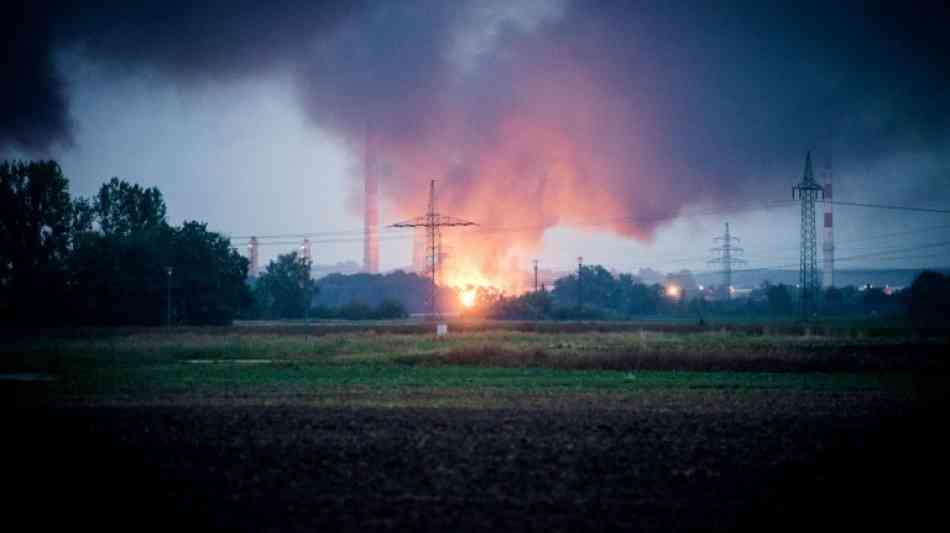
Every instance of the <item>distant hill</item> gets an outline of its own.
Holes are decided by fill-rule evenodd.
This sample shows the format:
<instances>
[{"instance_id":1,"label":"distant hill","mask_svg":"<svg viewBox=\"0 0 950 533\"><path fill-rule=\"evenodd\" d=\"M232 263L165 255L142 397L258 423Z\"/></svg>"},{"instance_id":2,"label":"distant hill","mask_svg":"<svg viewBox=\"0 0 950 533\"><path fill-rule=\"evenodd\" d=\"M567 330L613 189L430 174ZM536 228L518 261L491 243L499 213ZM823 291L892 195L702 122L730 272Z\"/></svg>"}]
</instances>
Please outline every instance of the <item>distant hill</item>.
<instances>
[{"instance_id":1,"label":"distant hill","mask_svg":"<svg viewBox=\"0 0 950 533\"><path fill-rule=\"evenodd\" d=\"M835 285L840 287L847 286L862 286L868 284L877 287L889 286L894 287L908 287L923 270L919 269L844 269L835 271ZM789 285L796 285L799 280L799 270L766 270L741 270L733 273L733 285L738 288L751 288L760 286L766 280L773 284L783 283ZM721 283L721 274L707 272L695 274L696 279L703 284L715 285ZM950 267L936 270L943 273L950 273Z\"/></svg>"},{"instance_id":2,"label":"distant hill","mask_svg":"<svg viewBox=\"0 0 950 533\"><path fill-rule=\"evenodd\" d=\"M311 274L314 279L319 279L331 274L354 274L362 271L362 266L358 263L354 261L345 261L334 264L313 264L311 268Z\"/></svg>"}]
</instances>

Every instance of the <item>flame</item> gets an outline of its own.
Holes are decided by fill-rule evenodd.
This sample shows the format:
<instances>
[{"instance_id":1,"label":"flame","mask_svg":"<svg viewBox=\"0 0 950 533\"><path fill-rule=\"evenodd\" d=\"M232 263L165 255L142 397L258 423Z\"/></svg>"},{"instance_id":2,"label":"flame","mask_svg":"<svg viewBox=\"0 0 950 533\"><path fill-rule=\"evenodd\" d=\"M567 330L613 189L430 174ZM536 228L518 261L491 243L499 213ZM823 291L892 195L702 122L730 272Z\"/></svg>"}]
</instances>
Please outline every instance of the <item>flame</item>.
<instances>
[{"instance_id":1,"label":"flame","mask_svg":"<svg viewBox=\"0 0 950 533\"><path fill-rule=\"evenodd\" d=\"M472 288L460 292L459 297L460 301L463 306L468 308L472 307L475 303L476 297L476 289Z\"/></svg>"},{"instance_id":2,"label":"flame","mask_svg":"<svg viewBox=\"0 0 950 533\"><path fill-rule=\"evenodd\" d=\"M534 288L530 258L542 256L545 231L557 227L576 227L648 241L656 223L632 223L632 216L655 217L677 210L678 199L665 204L662 199L681 197L665 194L669 184L649 168L651 145L638 129L640 108L617 116L618 105L630 105L607 84L599 82L584 63L565 62L557 53L519 66L519 82L512 87L505 107L484 120L472 121L474 110L441 101L426 112L420 135L407 135L401 130L381 137L376 149L394 170L381 178L386 199L395 219L408 219L426 212L429 180L436 176L436 207L438 212L478 223L478 228L445 228L441 233L443 261L439 284L459 289L471 286L491 288L507 295L519 295Z\"/></svg>"}]
</instances>

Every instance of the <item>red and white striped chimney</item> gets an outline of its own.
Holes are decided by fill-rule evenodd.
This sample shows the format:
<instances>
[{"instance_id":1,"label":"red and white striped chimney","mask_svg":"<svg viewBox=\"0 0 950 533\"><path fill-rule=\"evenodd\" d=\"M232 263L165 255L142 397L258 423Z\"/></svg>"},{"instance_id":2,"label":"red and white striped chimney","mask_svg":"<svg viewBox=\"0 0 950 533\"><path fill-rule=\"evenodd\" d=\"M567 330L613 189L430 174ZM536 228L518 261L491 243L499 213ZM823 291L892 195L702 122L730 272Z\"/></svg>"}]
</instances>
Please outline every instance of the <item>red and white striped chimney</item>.
<instances>
[{"instance_id":1,"label":"red and white striped chimney","mask_svg":"<svg viewBox=\"0 0 950 533\"><path fill-rule=\"evenodd\" d=\"M828 288L834 286L834 244L833 221L833 205L832 170L831 157L829 153L826 159L825 164L825 171L824 198L825 202L824 223L823 254L823 287Z\"/></svg>"}]
</instances>

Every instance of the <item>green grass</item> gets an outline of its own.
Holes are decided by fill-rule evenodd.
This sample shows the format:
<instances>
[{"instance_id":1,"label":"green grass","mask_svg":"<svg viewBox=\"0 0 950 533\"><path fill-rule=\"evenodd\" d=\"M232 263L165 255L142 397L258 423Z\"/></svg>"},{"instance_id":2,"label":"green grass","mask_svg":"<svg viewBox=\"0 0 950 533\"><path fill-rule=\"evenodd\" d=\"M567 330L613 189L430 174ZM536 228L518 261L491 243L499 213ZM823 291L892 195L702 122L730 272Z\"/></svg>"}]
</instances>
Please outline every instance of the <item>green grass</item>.
<instances>
[{"instance_id":1,"label":"green grass","mask_svg":"<svg viewBox=\"0 0 950 533\"><path fill-rule=\"evenodd\" d=\"M698 333L632 332L576 333L541 333L510 331L488 331L469 333L454 333L443 340L423 334L336 333L318 336L267 334L249 335L244 334L148 333L127 336L84 339L23 339L0 345L1 364L47 362L57 357L102 359L134 357L140 363L188 359L209 359L272 358L284 360L318 360L325 363L374 362L384 363L413 356L432 357L460 351L490 347L512 352L530 352L540 350L552 355L574 355L617 351L699 355L719 352L794 355L855 351L884 346L909 345L906 338L878 338L811 335L762 335L715 331ZM944 346L946 338L913 342L917 346Z\"/></svg>"},{"instance_id":2,"label":"green grass","mask_svg":"<svg viewBox=\"0 0 950 533\"><path fill-rule=\"evenodd\" d=\"M909 360L929 369L944 359L933 355L943 351L945 342L801 335L758 335L729 332L674 333L664 332L548 333L509 331L485 331L453 334L442 340L431 335L357 332L313 336L274 334L234 334L157 331L99 338L24 338L0 344L0 372L26 371L47 373L56 377L50 393L70 397L124 396L137 397L158 394L252 394L291 391L295 394L352 388L397 390L402 389L490 389L533 392L594 391L632 392L662 388L681 389L850 391L914 387ZM240 365L228 361L266 358L270 363ZM193 364L191 360L211 360L218 364Z\"/></svg>"},{"instance_id":3,"label":"green grass","mask_svg":"<svg viewBox=\"0 0 950 533\"><path fill-rule=\"evenodd\" d=\"M58 388L65 395L121 395L234 392L263 390L278 392L282 389L297 393L328 388L357 387L399 389L404 388L492 388L525 391L584 391L603 390L633 392L644 389L667 388L708 389L791 389L817 391L866 390L909 386L908 376L890 375L797 373L703 372L650 371L628 372L606 371L568 371L539 368L478 368L449 366L421 368L368 365L330 366L292 364L251 366L170 364L132 367L98 367L64 375Z\"/></svg>"}]
</instances>

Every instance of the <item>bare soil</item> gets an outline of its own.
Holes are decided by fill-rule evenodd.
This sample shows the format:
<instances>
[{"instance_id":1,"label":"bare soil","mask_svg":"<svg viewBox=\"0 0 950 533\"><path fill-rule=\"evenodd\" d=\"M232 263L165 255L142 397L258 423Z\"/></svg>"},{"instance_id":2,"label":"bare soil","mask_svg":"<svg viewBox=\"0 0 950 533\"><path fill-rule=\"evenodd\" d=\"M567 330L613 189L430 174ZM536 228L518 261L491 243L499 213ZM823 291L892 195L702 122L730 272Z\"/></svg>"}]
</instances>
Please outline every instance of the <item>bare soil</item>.
<instances>
[{"instance_id":1,"label":"bare soil","mask_svg":"<svg viewBox=\"0 0 950 533\"><path fill-rule=\"evenodd\" d=\"M497 530L568 531L632 529L649 531L726 530L762 531L869 527L914 530L941 516L947 467L946 403L940 389L913 394L880 392L724 391L657 390L631 394L488 395L476 390L382 394L367 391L338 396L336 405L324 398L170 398L131 402L55 403L17 409L5 416L4 440L13 446L7 457L9 519L27 518L33 530L59 526L97 530L186 529L236 531L474 531Z\"/></svg>"}]
</instances>

